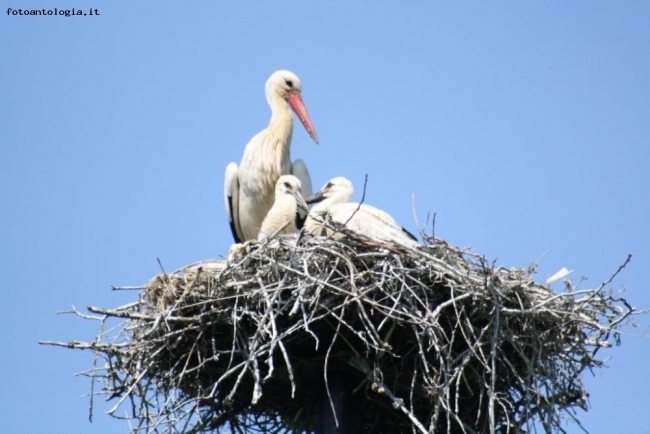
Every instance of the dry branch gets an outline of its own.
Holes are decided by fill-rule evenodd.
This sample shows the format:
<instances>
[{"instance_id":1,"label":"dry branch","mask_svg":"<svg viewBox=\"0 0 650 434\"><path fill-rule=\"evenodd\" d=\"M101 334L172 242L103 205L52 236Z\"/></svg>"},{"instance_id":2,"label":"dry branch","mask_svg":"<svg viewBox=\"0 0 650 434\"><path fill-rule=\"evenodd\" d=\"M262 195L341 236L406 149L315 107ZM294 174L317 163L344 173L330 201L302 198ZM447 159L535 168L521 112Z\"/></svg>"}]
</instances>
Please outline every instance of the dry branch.
<instances>
[{"instance_id":1,"label":"dry branch","mask_svg":"<svg viewBox=\"0 0 650 434\"><path fill-rule=\"evenodd\" d=\"M227 262L205 261L188 266L174 273L157 275L143 288L139 301L121 309L87 308L98 316L78 315L101 321L101 332L94 342L44 343L95 352L96 365L84 374L103 384L101 394L115 403L109 413L132 420L132 433L312 431L314 427L314 404L323 387L326 370L343 373L350 379L363 406L365 432L518 433L542 426L546 432L561 432L564 419L577 420L576 408L586 409L587 393L580 379L582 373L604 365L596 356L599 349L620 341L620 329L635 310L607 288L614 274L597 289L577 291L567 282L567 292L557 293L534 281L529 270L494 267L482 257L430 238L422 248L382 246L349 234L344 240L282 238L240 246ZM121 326L104 332L106 319L121 318Z\"/></svg>"}]
</instances>

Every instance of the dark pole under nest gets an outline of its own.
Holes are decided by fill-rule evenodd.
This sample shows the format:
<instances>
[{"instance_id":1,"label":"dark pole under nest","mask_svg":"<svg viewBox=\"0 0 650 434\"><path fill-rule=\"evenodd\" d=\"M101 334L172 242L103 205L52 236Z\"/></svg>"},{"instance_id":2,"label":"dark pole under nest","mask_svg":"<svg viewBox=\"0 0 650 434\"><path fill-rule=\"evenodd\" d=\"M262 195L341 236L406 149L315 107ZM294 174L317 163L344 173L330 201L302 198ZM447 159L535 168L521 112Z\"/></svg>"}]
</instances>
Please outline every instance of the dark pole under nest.
<instances>
[{"instance_id":1,"label":"dark pole under nest","mask_svg":"<svg viewBox=\"0 0 650 434\"><path fill-rule=\"evenodd\" d=\"M354 376L346 372L337 370L329 370L327 377L327 385L323 385L317 398L315 409L316 413L316 425L315 434L359 434L363 432L363 410L361 396L355 393L356 382Z\"/></svg>"}]
</instances>

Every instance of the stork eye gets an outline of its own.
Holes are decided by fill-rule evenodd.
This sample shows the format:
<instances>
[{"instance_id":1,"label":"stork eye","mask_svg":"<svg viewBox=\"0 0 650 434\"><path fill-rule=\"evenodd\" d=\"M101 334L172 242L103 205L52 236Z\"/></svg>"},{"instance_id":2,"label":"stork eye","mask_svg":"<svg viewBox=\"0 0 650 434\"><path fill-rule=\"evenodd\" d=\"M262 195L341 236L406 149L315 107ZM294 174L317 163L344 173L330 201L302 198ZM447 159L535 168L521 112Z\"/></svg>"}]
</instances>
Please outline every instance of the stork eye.
<instances>
[{"instance_id":1,"label":"stork eye","mask_svg":"<svg viewBox=\"0 0 650 434\"><path fill-rule=\"evenodd\" d=\"M290 189L291 189L291 186L289 182L284 182L284 184L285 188Z\"/></svg>"},{"instance_id":2,"label":"stork eye","mask_svg":"<svg viewBox=\"0 0 650 434\"><path fill-rule=\"evenodd\" d=\"M285 82L288 87L291 88L293 87L293 83L292 80L290 80L286 79Z\"/></svg>"},{"instance_id":3,"label":"stork eye","mask_svg":"<svg viewBox=\"0 0 650 434\"><path fill-rule=\"evenodd\" d=\"M332 188L333 184L330 182L328 182L325 187L326 188Z\"/></svg>"}]
</instances>

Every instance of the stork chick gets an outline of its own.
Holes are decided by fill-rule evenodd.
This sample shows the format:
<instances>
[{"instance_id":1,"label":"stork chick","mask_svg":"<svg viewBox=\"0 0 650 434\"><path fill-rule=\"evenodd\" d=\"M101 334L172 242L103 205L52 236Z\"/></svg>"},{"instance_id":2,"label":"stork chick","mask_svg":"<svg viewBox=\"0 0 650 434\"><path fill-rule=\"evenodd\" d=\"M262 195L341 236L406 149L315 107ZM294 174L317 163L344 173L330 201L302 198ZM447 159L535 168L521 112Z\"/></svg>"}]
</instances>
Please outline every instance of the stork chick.
<instances>
[{"instance_id":1,"label":"stork chick","mask_svg":"<svg viewBox=\"0 0 650 434\"><path fill-rule=\"evenodd\" d=\"M322 234L336 238L340 238L342 234L336 233L327 225L328 220L340 225L344 225L348 229L372 239L382 242L394 242L411 247L415 247L419 245L415 236L398 224L393 217L384 211L365 204L350 203L354 190L352 184L347 178L338 177L331 180L317 193L305 199L307 204L318 203L310 211L304 226L306 232L316 235Z\"/></svg>"},{"instance_id":2,"label":"stork chick","mask_svg":"<svg viewBox=\"0 0 650 434\"><path fill-rule=\"evenodd\" d=\"M299 209L308 214L308 207L300 192L301 190L301 183L299 179L292 175L284 175L278 179L275 190L275 200L273 205L267 214L262 223L258 236L258 240L262 240L274 234L279 231L280 234L290 234L295 233L297 229L296 222L299 217Z\"/></svg>"}]
</instances>

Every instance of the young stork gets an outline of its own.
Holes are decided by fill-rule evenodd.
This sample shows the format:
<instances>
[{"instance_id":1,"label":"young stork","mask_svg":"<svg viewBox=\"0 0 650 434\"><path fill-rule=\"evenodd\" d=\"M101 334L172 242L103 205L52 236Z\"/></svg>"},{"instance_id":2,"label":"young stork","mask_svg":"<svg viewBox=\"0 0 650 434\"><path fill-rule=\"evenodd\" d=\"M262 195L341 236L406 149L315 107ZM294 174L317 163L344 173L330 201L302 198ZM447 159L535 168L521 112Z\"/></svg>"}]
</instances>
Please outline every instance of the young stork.
<instances>
[{"instance_id":1,"label":"young stork","mask_svg":"<svg viewBox=\"0 0 650 434\"><path fill-rule=\"evenodd\" d=\"M318 138L301 96L301 83L297 76L290 71L282 70L273 73L266 83L266 98L272 112L271 120L267 128L255 135L246 146L240 165L231 162L226 169L225 176L224 195L226 210L234 239L238 243L257 238L263 220L274 202L274 191L278 178L283 175L290 174L294 175L301 181L303 193L307 196L312 192L310 175L305 164L301 159L290 163L290 148L293 129L292 108L313 140L318 144Z\"/></svg>"},{"instance_id":2,"label":"young stork","mask_svg":"<svg viewBox=\"0 0 650 434\"><path fill-rule=\"evenodd\" d=\"M325 224L330 218L332 222L345 226L346 228L375 240L383 242L394 242L415 248L419 245L415 236L399 225L392 216L385 212L369 205L349 202L352 197L354 190L352 184L347 178L338 177L331 180L318 192L305 200L308 204L317 203L310 211L304 226L306 231L315 235L324 234L328 236L335 232ZM341 234L334 234L334 238L340 238Z\"/></svg>"},{"instance_id":3,"label":"young stork","mask_svg":"<svg viewBox=\"0 0 650 434\"><path fill-rule=\"evenodd\" d=\"M305 215L310 211L301 194L301 183L299 179L292 175L283 175L278 179L275 190L275 201L263 221L258 236L258 240L262 240L274 234L279 231L280 234L293 234L297 231L296 222L299 216L298 209L302 210Z\"/></svg>"}]
</instances>

